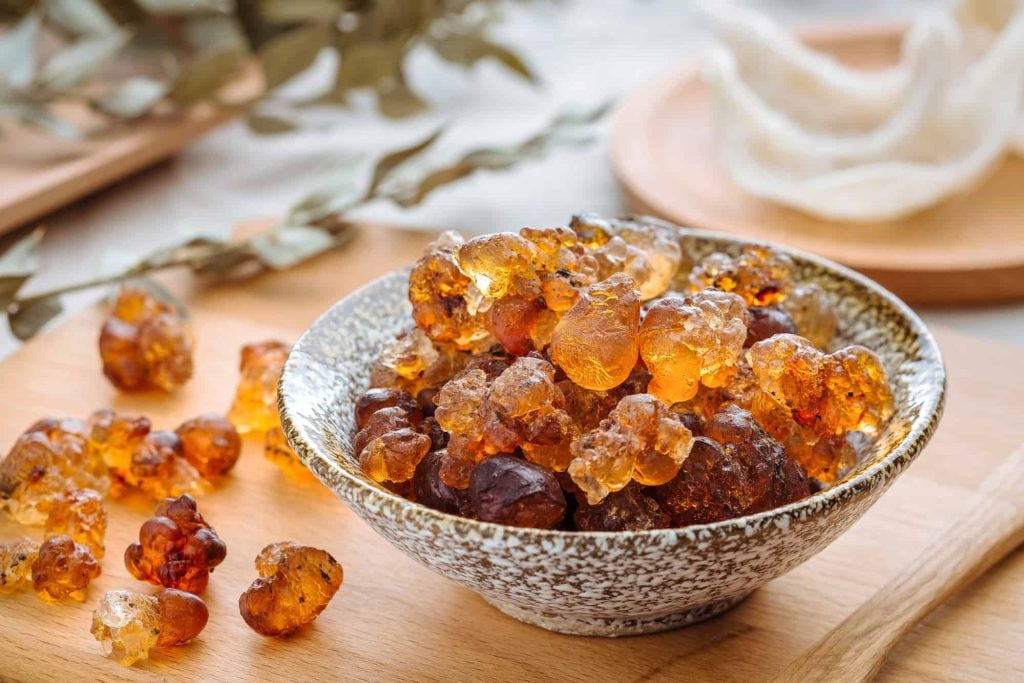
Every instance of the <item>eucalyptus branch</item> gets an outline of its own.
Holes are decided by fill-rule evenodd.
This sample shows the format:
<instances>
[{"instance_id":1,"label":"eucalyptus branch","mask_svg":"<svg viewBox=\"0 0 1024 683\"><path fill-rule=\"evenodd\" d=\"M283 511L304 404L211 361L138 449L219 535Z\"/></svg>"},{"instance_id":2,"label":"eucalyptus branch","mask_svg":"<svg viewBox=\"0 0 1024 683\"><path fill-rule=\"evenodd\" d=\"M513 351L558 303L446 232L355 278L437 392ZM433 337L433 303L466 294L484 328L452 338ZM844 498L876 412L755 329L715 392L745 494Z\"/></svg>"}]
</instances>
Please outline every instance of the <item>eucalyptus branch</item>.
<instances>
[{"instance_id":1,"label":"eucalyptus branch","mask_svg":"<svg viewBox=\"0 0 1024 683\"><path fill-rule=\"evenodd\" d=\"M591 143L590 127L609 109L607 104L587 113L557 116L540 132L515 145L470 150L453 161L431 168L416 168L417 157L432 147L442 134L441 130L414 144L384 153L373 165L362 184L353 180L338 188L313 193L294 205L279 226L235 241L200 236L152 252L137 263L113 275L100 276L24 296L19 294L38 268L38 248L44 233L40 227L0 254L0 309L6 313L11 331L18 339L28 339L62 311L59 297L68 293L115 284L173 268L186 268L199 277L221 278L290 268L320 254L344 247L357 233L356 225L345 217L353 210L379 200L405 208L419 205L436 190L481 171L500 171L544 156L556 148Z\"/></svg>"}]
</instances>

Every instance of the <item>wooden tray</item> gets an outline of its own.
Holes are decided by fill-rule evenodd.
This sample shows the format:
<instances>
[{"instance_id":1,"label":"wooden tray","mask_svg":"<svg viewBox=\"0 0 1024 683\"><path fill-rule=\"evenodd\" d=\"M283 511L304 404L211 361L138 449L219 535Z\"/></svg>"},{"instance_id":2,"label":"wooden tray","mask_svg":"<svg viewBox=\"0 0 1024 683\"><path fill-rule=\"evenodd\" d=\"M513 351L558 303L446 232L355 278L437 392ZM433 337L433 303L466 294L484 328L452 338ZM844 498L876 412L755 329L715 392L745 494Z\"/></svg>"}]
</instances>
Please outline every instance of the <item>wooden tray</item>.
<instances>
[{"instance_id":1,"label":"wooden tray","mask_svg":"<svg viewBox=\"0 0 1024 683\"><path fill-rule=\"evenodd\" d=\"M626 99L615 116L611 144L612 165L634 209L658 215L672 221L786 244L842 262L867 274L910 302L935 304L1006 300L1024 297L1024 229L1018 219L1024 209L1024 159L1010 157L982 185L909 218L866 225L825 221L752 196L737 187L717 160L713 147L708 92L697 72L697 65L692 62L656 79ZM897 60L902 27L873 25L820 29L802 34L809 44L833 54L843 63L875 69Z\"/></svg>"},{"instance_id":2,"label":"wooden tray","mask_svg":"<svg viewBox=\"0 0 1024 683\"><path fill-rule=\"evenodd\" d=\"M0 599L0 679L7 680L320 680L515 681L565 680L761 681L825 633L925 546L934 533L973 497L972 488L1020 440L1024 398L1017 379L1024 370L1021 351L943 331L940 338L949 363L950 395L946 417L931 447L855 527L817 557L760 590L738 607L715 620L673 632L618 640L563 636L519 623L485 604L478 596L428 571L383 541L320 484L295 484L263 459L259 440L247 440L242 459L227 483L201 500L201 508L229 546L227 560L213 575L207 597L212 621L198 640L189 646L159 652L153 659L128 670L105 658L89 633L92 610L103 590L126 588L152 590L128 576L120 557L153 505L137 497L107 504L111 519L103 570L84 605L47 605L29 591ZM190 302L198 337L196 378L174 396L120 396L101 376L95 343L102 311L89 310L29 344L0 365L0 447L6 448L29 423L44 415L85 415L102 405L145 413L164 429L202 411L225 410L234 390L238 349L245 342L271 338L293 339L327 306L368 279L417 258L427 236L381 229L367 231L344 252L328 255L295 270L243 283L198 290L177 281L170 284ZM954 601L936 612L900 647L882 673L881 680L985 680L1024 679L1024 631L1019 624L1024 608L1024 553L1018 552ZM328 548L345 566L345 584L316 624L287 640L266 639L249 630L237 613L237 597L254 578L253 557L265 544L287 538ZM6 519L0 522L0 539L26 532Z\"/></svg>"},{"instance_id":3,"label":"wooden tray","mask_svg":"<svg viewBox=\"0 0 1024 683\"><path fill-rule=\"evenodd\" d=\"M231 111L204 104L165 117L155 117L113 128L100 136L72 142L50 138L27 129L10 130L0 141L0 234L27 223L173 155L188 143L233 117ZM82 123L90 117L72 114L72 119Z\"/></svg>"}]
</instances>

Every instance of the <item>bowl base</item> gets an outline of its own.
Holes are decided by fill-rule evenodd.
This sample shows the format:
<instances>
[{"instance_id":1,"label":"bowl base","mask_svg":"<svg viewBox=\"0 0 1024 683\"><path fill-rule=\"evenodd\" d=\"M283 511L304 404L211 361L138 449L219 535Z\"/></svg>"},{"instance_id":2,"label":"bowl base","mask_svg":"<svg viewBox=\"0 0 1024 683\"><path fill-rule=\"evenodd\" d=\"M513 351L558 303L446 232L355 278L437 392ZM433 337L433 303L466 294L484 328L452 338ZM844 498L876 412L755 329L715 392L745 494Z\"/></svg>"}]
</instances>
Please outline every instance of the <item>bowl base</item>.
<instances>
[{"instance_id":1,"label":"bowl base","mask_svg":"<svg viewBox=\"0 0 1024 683\"><path fill-rule=\"evenodd\" d=\"M695 608L656 617L618 618L576 616L542 612L526 609L501 600L484 597L487 602L505 614L525 623L559 633L584 636L619 637L648 634L675 629L694 624L718 615L735 606L751 594L746 593L735 597L706 604Z\"/></svg>"}]
</instances>

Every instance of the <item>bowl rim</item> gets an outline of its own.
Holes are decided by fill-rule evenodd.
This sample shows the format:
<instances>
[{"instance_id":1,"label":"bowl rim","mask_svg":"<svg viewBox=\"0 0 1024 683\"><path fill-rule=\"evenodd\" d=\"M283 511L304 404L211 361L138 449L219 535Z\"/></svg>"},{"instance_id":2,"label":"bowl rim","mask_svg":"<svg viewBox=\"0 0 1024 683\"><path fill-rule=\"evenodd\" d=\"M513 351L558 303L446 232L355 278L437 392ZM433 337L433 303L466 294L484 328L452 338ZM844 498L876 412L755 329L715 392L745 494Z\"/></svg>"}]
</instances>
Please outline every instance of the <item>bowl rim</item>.
<instances>
[{"instance_id":1,"label":"bowl rim","mask_svg":"<svg viewBox=\"0 0 1024 683\"><path fill-rule=\"evenodd\" d=\"M895 310L913 333L918 345L918 354L927 367L930 387L921 405L921 411L902 440L884 458L836 484L794 502L759 512L714 522L658 529L615 531L582 531L509 526L465 517L440 511L410 500L379 485L357 478L305 440L292 415L286 397L299 358L309 354L303 353L314 331L345 301L377 286L383 281L400 275L406 277L412 264L387 272L353 290L332 304L311 323L295 343L282 371L277 398L282 427L289 442L301 460L326 486L337 494L337 488L322 478L311 462L320 461L352 486L401 509L403 514L416 514L438 525L467 531L488 529L498 533L512 533L533 538L582 539L673 538L683 534L694 537L704 537L710 534L736 532L764 525L807 509L813 514L849 501L898 475L923 451L938 425L944 410L948 381L946 369L939 345L920 317L901 299L875 281L847 267L806 251L762 240L752 240L728 233L681 226L648 215L626 214L619 218L663 225L681 231L683 238L731 243L738 246L764 245L817 266L874 293Z\"/></svg>"}]
</instances>

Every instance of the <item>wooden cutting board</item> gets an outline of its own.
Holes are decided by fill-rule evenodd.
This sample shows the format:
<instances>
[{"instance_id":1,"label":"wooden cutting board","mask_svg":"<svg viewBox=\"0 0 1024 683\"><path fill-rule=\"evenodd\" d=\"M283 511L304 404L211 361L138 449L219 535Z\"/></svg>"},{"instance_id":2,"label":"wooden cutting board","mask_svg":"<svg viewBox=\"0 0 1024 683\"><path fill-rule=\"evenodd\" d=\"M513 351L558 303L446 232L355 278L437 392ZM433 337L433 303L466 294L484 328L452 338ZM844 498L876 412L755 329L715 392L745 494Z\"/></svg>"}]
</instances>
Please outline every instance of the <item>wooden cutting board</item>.
<instances>
[{"instance_id":1,"label":"wooden cutting board","mask_svg":"<svg viewBox=\"0 0 1024 683\"><path fill-rule=\"evenodd\" d=\"M1017 219L1024 207L1024 158L1009 157L981 183L930 208L903 219L861 224L823 220L751 195L736 186L718 160L714 146L709 93L698 73L698 64L691 61L651 81L626 98L616 113L610 142L612 166L633 209L675 222L785 244L818 254L860 270L912 303L945 304L1024 299L1024 233ZM903 25L843 25L803 31L800 36L810 45L851 66L872 70L897 62Z\"/></svg>"},{"instance_id":2,"label":"wooden cutting board","mask_svg":"<svg viewBox=\"0 0 1024 683\"><path fill-rule=\"evenodd\" d=\"M765 679L825 633L925 546L935 532L973 498L972 488L1023 436L1024 395L1018 382L1024 368L1021 350L939 330L951 373L947 415L931 446L858 525L817 557L762 589L731 612L701 625L662 634L615 640L557 635L515 621L485 604L477 595L425 570L377 536L320 484L290 481L263 459L259 442L247 440L242 459L227 483L199 501L201 509L228 545L227 560L214 574L205 597L211 609L210 625L192 645L158 652L153 659L128 670L105 658L89 632L91 612L103 590L153 588L129 578L120 557L153 505L137 497L109 503L110 525L103 571L85 604L48 605L28 591L0 599L0 680L310 679L451 681L456 680L682 680L753 681ZM120 395L102 378L95 343L102 311L90 309L31 342L0 365L0 447L5 449L29 423L44 415L84 416L102 406L145 413L162 429L200 412L227 409L234 387L238 349L243 343L272 337L292 341L326 306L372 277L414 260L428 239L422 234L369 228L343 253L330 254L295 270L233 285L194 287L180 279L171 283L190 303L198 338L195 379L174 396ZM897 651L881 674L881 680L1024 680L1024 591L1024 553L1017 552L958 598L931 616ZM286 640L266 639L249 630L237 613L237 598L254 577L253 558L265 544L287 538L330 550L345 566L345 584L315 625ZM39 532L2 520L0 538Z\"/></svg>"}]
</instances>

